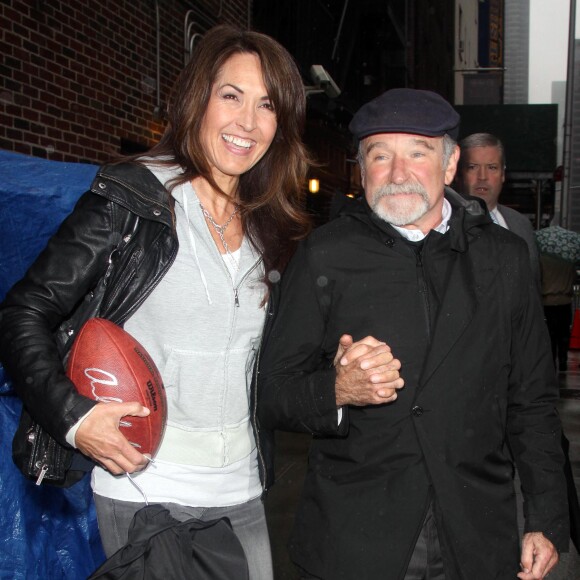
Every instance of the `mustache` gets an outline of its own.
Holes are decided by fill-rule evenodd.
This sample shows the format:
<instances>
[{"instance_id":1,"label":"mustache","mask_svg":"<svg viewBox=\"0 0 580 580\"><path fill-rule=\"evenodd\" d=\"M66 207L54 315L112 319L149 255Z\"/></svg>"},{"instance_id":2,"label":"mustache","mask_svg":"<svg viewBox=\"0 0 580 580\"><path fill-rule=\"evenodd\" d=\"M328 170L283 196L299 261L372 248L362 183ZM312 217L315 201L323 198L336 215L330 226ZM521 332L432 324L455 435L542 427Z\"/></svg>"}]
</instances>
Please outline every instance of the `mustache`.
<instances>
[{"instance_id":1,"label":"mustache","mask_svg":"<svg viewBox=\"0 0 580 580\"><path fill-rule=\"evenodd\" d=\"M424 187L418 183L414 183L396 184L393 183L380 186L374 193L373 197L377 200L382 197L386 196L401 195L410 195L415 194L425 198L427 197L427 193Z\"/></svg>"}]
</instances>

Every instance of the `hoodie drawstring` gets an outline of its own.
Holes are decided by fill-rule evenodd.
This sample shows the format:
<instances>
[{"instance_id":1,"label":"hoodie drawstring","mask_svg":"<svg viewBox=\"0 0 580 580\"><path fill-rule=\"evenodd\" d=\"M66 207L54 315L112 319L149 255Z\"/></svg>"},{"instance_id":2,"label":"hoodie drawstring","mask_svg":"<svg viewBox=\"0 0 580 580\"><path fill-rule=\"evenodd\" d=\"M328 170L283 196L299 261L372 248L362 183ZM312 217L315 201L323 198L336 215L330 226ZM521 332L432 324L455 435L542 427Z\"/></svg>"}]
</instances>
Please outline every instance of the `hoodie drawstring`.
<instances>
[{"instance_id":1,"label":"hoodie drawstring","mask_svg":"<svg viewBox=\"0 0 580 580\"><path fill-rule=\"evenodd\" d=\"M209 292L207 281L201 266L198 255L195 240L193 234L191 230L191 224L189 219L188 210L188 206L187 197L185 189L182 184L183 207L187 223L189 237L192 247L195 258L205 290L209 306L213 304Z\"/></svg>"}]
</instances>

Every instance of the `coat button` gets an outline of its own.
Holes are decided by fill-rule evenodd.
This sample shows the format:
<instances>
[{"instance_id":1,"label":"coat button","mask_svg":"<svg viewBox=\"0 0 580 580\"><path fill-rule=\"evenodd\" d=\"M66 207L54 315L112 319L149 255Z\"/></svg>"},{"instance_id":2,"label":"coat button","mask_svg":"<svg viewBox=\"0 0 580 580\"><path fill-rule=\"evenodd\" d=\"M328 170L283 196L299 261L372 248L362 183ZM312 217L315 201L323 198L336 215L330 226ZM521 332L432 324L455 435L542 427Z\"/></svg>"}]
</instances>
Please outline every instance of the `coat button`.
<instances>
[{"instance_id":1,"label":"coat button","mask_svg":"<svg viewBox=\"0 0 580 580\"><path fill-rule=\"evenodd\" d=\"M394 239L390 238L385 241L385 245L390 248L391 247L393 247L394 243Z\"/></svg>"},{"instance_id":2,"label":"coat button","mask_svg":"<svg viewBox=\"0 0 580 580\"><path fill-rule=\"evenodd\" d=\"M156 217L159 217L161 214L162 213L161 210L157 209L155 209L154 208L153 213Z\"/></svg>"},{"instance_id":3,"label":"coat button","mask_svg":"<svg viewBox=\"0 0 580 580\"><path fill-rule=\"evenodd\" d=\"M412 406L411 412L414 416L418 417L422 415L423 413L424 412L422 407L420 406L414 406L413 408Z\"/></svg>"},{"instance_id":4,"label":"coat button","mask_svg":"<svg viewBox=\"0 0 580 580\"><path fill-rule=\"evenodd\" d=\"M99 182L98 185L99 188L102 189L106 189L107 185L103 182Z\"/></svg>"}]
</instances>

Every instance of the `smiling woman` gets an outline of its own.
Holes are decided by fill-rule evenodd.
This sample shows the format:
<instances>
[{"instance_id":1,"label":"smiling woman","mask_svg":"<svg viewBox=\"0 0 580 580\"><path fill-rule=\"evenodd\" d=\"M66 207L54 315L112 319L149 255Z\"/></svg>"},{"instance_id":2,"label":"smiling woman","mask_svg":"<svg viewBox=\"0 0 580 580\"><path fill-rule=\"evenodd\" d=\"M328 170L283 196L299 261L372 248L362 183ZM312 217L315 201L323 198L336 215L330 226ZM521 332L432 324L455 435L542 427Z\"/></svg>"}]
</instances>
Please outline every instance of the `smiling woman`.
<instances>
[{"instance_id":1,"label":"smiling woman","mask_svg":"<svg viewBox=\"0 0 580 580\"><path fill-rule=\"evenodd\" d=\"M261 159L272 143L277 128L276 113L265 88L260 60L255 54L244 53L233 55L222 67L213 86L207 109L201 128L201 139L211 167L212 176L222 191L230 195L236 190L239 177L251 168Z\"/></svg>"},{"instance_id":2,"label":"smiling woman","mask_svg":"<svg viewBox=\"0 0 580 580\"><path fill-rule=\"evenodd\" d=\"M306 100L302 79L293 59L281 45L268 36L252 32L232 36L230 27L220 26L207 33L203 42L198 45L192 58L177 80L169 102L168 127L160 142L150 153L169 166L175 159L184 171L172 184L197 179L197 186L216 222L224 223L233 211L232 202L240 206L238 222L243 224L244 235L261 251L266 271L281 272L293 252L296 242L310 227L302 208L302 183L310 161L301 139L305 120ZM228 160L229 167L221 167Z\"/></svg>"},{"instance_id":3,"label":"smiling woman","mask_svg":"<svg viewBox=\"0 0 580 580\"><path fill-rule=\"evenodd\" d=\"M300 137L306 111L303 81L290 55L272 37L219 25L206 34L175 84L169 104L167 128L159 144L145 154L102 167L91 187L22 281L16 284L0 306L0 356L29 412L59 444L75 447L97 464L91 476L103 546L109 556L126 544L133 516L150 501L164 505L176 520L228 518L253 580L271 580L272 570L268 535L261 497L273 478L271 443L257 428L252 374L266 316L266 304L273 280L278 280L299 239L305 236L310 226L300 200L309 160ZM107 273L107 286L97 315L123 326L147 351L161 372L167 395L169 420L153 466L118 430L122 416L144 416L147 410L138 402L95 402L80 395L65 374L51 330L76 313L75 309ZM109 268L110 258L121 238L125 243L123 254Z\"/></svg>"}]
</instances>

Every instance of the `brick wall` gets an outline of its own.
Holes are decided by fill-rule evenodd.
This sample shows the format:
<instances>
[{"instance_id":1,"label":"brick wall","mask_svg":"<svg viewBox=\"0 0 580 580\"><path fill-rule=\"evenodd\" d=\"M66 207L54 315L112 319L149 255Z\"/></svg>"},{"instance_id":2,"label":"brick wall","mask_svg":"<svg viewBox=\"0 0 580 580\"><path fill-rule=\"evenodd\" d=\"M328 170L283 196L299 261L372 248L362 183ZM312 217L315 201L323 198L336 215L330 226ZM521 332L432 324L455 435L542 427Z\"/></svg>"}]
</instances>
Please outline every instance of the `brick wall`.
<instances>
[{"instance_id":1,"label":"brick wall","mask_svg":"<svg viewBox=\"0 0 580 580\"><path fill-rule=\"evenodd\" d=\"M159 102L164 108L169 90L184 61L184 31L187 12L191 31L202 33L217 22L227 22L247 26L249 0L157 0L3 0L0 4L0 63L0 148L55 160L101 163L122 152L129 152L153 145L163 130L163 123L155 113ZM157 67L157 6L159 11L160 67ZM158 69L160 78L158 99L157 88Z\"/></svg>"}]
</instances>

